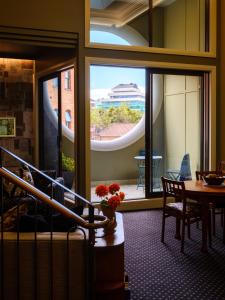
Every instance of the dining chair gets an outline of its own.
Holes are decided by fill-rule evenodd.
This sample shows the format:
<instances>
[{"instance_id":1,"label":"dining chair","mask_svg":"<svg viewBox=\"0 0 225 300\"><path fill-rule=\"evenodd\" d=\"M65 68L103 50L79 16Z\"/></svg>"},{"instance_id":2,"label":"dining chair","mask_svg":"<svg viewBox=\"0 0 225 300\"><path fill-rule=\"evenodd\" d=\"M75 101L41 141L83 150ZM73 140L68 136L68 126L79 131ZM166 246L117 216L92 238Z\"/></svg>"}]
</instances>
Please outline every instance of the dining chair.
<instances>
[{"instance_id":1,"label":"dining chair","mask_svg":"<svg viewBox=\"0 0 225 300\"><path fill-rule=\"evenodd\" d=\"M199 205L195 203L189 202L187 201L185 193L185 185L183 181L179 181L171 180L162 176L161 178L163 190L163 208L162 223L161 240L164 244L165 228L165 219L171 216L176 218L176 231L175 238L180 239L181 241L181 251L183 254L184 250L185 230L185 225L187 225L188 231L188 238L190 238L190 225L200 220L201 220L201 210ZM171 196L174 200L174 202L171 202ZM181 225L181 235L180 232L180 223Z\"/></svg>"},{"instance_id":2,"label":"dining chair","mask_svg":"<svg viewBox=\"0 0 225 300\"><path fill-rule=\"evenodd\" d=\"M221 226L223 226L223 237L225 237L225 226L222 225L224 225L225 211L225 204L221 203L213 204L215 203L211 202L209 207L211 211L212 219L212 233L214 237L216 234L216 215L220 215L221 217ZM219 176L223 175L222 174L222 169L217 168L219 169L218 170L208 171L196 171L196 180L203 180L204 177L210 174L215 174Z\"/></svg>"}]
</instances>

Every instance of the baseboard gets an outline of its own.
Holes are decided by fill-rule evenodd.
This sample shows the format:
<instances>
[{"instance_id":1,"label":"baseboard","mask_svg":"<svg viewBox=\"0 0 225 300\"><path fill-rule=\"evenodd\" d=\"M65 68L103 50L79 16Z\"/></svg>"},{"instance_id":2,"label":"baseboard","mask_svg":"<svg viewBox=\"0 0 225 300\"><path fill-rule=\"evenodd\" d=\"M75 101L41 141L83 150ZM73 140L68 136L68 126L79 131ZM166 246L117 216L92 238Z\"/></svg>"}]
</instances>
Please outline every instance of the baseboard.
<instances>
[{"instance_id":1,"label":"baseboard","mask_svg":"<svg viewBox=\"0 0 225 300\"><path fill-rule=\"evenodd\" d=\"M94 187L100 184L110 185L113 182L117 183L121 185L136 185L137 183L137 178L133 179L117 179L101 181L91 181L91 187Z\"/></svg>"},{"instance_id":2,"label":"baseboard","mask_svg":"<svg viewBox=\"0 0 225 300\"><path fill-rule=\"evenodd\" d=\"M148 199L130 200L129 202L129 200L122 202L120 206L116 209L119 211L125 211L140 210L147 209L162 208L163 203L162 198L151 198L153 199Z\"/></svg>"}]
</instances>

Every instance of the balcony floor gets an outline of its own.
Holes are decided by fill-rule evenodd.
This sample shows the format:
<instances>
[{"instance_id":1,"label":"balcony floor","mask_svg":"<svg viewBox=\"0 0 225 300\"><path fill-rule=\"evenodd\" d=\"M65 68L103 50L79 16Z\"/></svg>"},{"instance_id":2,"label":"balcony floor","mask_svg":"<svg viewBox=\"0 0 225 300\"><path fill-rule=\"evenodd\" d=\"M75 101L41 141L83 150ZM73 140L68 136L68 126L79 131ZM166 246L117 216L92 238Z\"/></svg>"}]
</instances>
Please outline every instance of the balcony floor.
<instances>
[{"instance_id":1,"label":"balcony floor","mask_svg":"<svg viewBox=\"0 0 225 300\"><path fill-rule=\"evenodd\" d=\"M145 189L142 187L137 188L137 184L120 184L121 188L121 192L122 190L125 194L125 199L127 200L138 199L145 198ZM100 198L96 196L95 191L95 187L92 187L91 190L91 201L94 202L99 202L100 200ZM157 191L160 191L160 188L157 188Z\"/></svg>"}]
</instances>

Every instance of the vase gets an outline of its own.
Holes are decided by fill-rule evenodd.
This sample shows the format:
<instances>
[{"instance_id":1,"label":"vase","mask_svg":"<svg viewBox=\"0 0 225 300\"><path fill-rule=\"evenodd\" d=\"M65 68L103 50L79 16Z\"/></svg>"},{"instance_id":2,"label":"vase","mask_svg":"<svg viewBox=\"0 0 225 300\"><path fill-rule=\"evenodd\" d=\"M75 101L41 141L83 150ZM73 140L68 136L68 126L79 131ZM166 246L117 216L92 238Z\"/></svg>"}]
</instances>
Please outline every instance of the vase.
<instances>
[{"instance_id":1,"label":"vase","mask_svg":"<svg viewBox=\"0 0 225 300\"><path fill-rule=\"evenodd\" d=\"M115 232L116 224L117 226L116 218L115 209L112 209L111 207L103 205L101 205L101 209L104 216L105 216L109 219L109 223L104 227L104 232L107 233L111 233Z\"/></svg>"}]
</instances>

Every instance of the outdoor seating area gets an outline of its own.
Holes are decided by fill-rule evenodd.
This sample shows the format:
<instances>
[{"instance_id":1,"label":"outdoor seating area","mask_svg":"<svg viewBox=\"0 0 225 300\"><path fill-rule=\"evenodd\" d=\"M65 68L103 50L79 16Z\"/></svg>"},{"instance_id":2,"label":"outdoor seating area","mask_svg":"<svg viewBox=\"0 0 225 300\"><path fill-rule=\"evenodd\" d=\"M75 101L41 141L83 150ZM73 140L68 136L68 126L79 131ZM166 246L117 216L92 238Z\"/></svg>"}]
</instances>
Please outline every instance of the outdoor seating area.
<instances>
[{"instance_id":1,"label":"outdoor seating area","mask_svg":"<svg viewBox=\"0 0 225 300\"><path fill-rule=\"evenodd\" d=\"M153 190L157 190L156 189L160 190L161 183L160 182L160 165L162 158L162 156L158 156L154 155L152 157L152 174L153 186ZM145 155L139 155L134 157L134 158L137 162L138 170L137 187L137 189L142 188L144 189L145 187Z\"/></svg>"}]
</instances>

